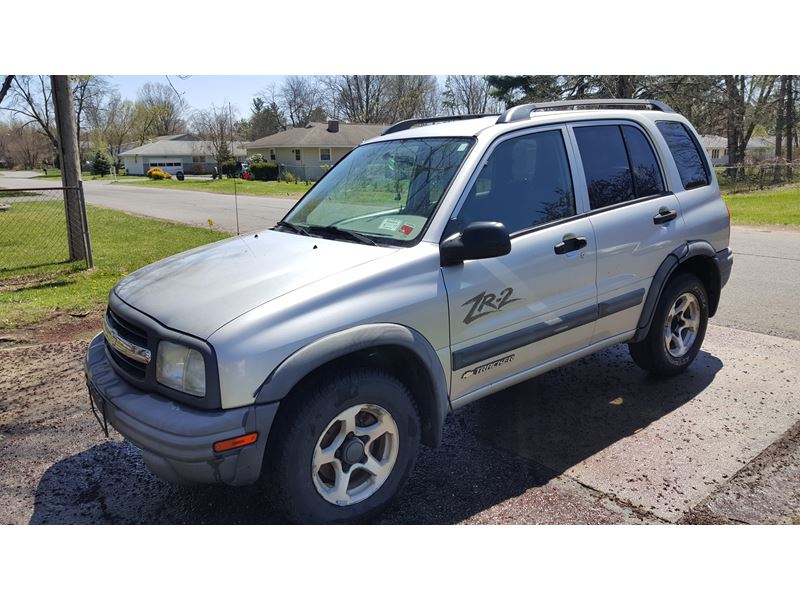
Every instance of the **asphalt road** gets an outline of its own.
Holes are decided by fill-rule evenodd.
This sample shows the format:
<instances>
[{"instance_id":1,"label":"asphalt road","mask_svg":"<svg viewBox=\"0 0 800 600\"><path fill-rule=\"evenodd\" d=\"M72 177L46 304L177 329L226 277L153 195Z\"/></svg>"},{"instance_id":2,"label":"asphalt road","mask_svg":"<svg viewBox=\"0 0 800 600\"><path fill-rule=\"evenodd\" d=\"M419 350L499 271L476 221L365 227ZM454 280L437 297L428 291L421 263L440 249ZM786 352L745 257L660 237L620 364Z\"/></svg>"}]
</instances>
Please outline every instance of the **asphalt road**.
<instances>
[{"instance_id":1,"label":"asphalt road","mask_svg":"<svg viewBox=\"0 0 800 600\"><path fill-rule=\"evenodd\" d=\"M800 519L800 377L800 327L796 300L800 291L800 232L735 227L731 236L736 264L697 361L683 376L655 381L634 367L624 346L610 348L470 405L448 418L442 448L423 450L409 485L382 521L392 523L486 522L490 523L791 522ZM160 482L144 468L139 451L116 436L103 440L88 412L80 367L85 341L0 349L0 439L0 522L67 523L228 523L275 522L277 518L263 502L263 488L183 488ZM209 216L222 226L230 221L232 197L213 194L150 189L86 182L87 201L152 216L204 225ZM240 215L243 232L271 225L291 202L248 197ZM0 179L0 186L12 187L9 180Z\"/></svg>"},{"instance_id":2,"label":"asphalt road","mask_svg":"<svg viewBox=\"0 0 800 600\"><path fill-rule=\"evenodd\" d=\"M726 288L715 323L756 332L782 336L800 340L800 320L797 316L797 299L800 293L800 232L739 227L734 227L731 243L735 253L734 275ZM157 218L206 227L210 217L215 226L235 234L237 223L234 197L228 195L204 192L149 188L113 183L109 179L84 182L87 203ZM245 233L273 226L296 202L292 199L244 196L238 198L240 232ZM40 172L5 172L0 181L2 187L41 187L59 185L59 180L30 178Z\"/></svg>"}]
</instances>

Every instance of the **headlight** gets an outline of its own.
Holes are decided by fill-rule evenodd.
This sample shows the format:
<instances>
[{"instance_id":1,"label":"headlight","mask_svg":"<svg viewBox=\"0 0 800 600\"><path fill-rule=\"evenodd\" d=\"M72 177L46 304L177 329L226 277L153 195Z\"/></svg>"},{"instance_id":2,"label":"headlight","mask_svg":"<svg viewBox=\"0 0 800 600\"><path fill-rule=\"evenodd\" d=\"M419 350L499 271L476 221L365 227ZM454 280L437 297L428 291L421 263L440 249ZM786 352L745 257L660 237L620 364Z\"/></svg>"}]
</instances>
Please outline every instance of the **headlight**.
<instances>
[{"instance_id":1,"label":"headlight","mask_svg":"<svg viewBox=\"0 0 800 600\"><path fill-rule=\"evenodd\" d=\"M182 345L165 341L161 341L158 346L156 372L156 378L159 383L194 396L205 396L205 366L203 356L197 351Z\"/></svg>"}]
</instances>

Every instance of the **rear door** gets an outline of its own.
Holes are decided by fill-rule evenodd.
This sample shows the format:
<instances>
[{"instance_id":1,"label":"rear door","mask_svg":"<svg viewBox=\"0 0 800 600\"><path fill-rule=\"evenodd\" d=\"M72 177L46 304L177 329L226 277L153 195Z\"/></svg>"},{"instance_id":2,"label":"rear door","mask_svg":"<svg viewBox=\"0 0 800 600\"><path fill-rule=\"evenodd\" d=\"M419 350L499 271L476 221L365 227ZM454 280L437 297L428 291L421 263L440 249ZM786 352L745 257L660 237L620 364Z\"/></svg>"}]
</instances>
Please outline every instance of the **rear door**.
<instances>
[{"instance_id":1,"label":"rear door","mask_svg":"<svg viewBox=\"0 0 800 600\"><path fill-rule=\"evenodd\" d=\"M498 221L504 224L511 235L511 253L502 257L468 261L442 269L449 300L453 370L451 395L455 399L537 365L586 346L591 338L596 307L595 276L595 241L589 219L581 216L584 208L576 205L566 132L563 127L551 127L515 133L496 141L467 189L466 196L447 228L445 237L460 231L469 223L479 221Z\"/></svg>"},{"instance_id":2,"label":"rear door","mask_svg":"<svg viewBox=\"0 0 800 600\"><path fill-rule=\"evenodd\" d=\"M681 242L683 220L677 198L666 189L664 174L652 141L646 130L631 121L601 121L571 125L570 129L582 167L582 185L586 186L590 207L589 216L597 242L597 281L598 319L591 342L597 342L635 329L652 278L662 262Z\"/></svg>"}]
</instances>

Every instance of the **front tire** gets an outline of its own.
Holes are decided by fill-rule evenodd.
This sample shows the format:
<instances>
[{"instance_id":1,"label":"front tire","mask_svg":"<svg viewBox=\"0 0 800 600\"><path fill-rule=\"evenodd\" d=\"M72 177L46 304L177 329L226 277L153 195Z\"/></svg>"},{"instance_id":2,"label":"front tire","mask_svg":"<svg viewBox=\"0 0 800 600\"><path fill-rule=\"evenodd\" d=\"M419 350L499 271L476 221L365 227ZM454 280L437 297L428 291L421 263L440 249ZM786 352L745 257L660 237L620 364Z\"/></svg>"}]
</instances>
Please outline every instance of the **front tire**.
<instances>
[{"instance_id":1,"label":"front tire","mask_svg":"<svg viewBox=\"0 0 800 600\"><path fill-rule=\"evenodd\" d=\"M335 523L361 521L374 517L388 505L401 489L413 469L419 445L420 427L418 412L410 392L401 381L381 371L360 369L337 375L330 373L301 387L287 400L297 405L287 407L291 412L280 422L281 430L266 460L271 474L268 481L279 509L294 523Z\"/></svg>"},{"instance_id":2,"label":"front tire","mask_svg":"<svg viewBox=\"0 0 800 600\"><path fill-rule=\"evenodd\" d=\"M678 275L667 284L656 308L647 337L642 341L629 344L629 351L635 363L641 368L656 376L668 376L675 375L683 371L694 361L701 347L707 327L709 306L707 293L703 284L697 276L688 273Z\"/></svg>"}]
</instances>

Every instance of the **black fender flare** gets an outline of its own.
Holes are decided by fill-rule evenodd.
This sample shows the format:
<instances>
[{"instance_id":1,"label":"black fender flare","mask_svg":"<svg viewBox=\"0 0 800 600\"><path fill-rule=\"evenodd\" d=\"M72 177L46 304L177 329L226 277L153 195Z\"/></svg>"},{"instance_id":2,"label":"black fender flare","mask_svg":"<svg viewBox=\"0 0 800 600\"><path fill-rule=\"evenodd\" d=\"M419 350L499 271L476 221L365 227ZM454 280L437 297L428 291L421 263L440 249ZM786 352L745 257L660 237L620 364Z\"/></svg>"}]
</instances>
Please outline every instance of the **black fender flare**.
<instances>
[{"instance_id":1,"label":"black fender flare","mask_svg":"<svg viewBox=\"0 0 800 600\"><path fill-rule=\"evenodd\" d=\"M422 423L422 440L429 445L436 446L441 442L443 424L446 416L451 408L448 391L448 382L438 356L429 341L414 329L394 323L375 323L356 326L324 336L295 351L275 367L256 391L256 404L278 402L286 398L297 383L315 370L333 360L361 350L385 346L400 347L413 353L427 372L431 384L432 404L426 412L430 417Z\"/></svg>"},{"instance_id":2,"label":"black fender flare","mask_svg":"<svg viewBox=\"0 0 800 600\"><path fill-rule=\"evenodd\" d=\"M716 260L717 253L711 244L703 240L696 240L683 243L669 254L660 265L653 278L638 322L636 332L630 343L639 342L647 336L652 322L653 315L666 283L680 264L696 256L705 256ZM719 266L716 275L720 279Z\"/></svg>"}]
</instances>

